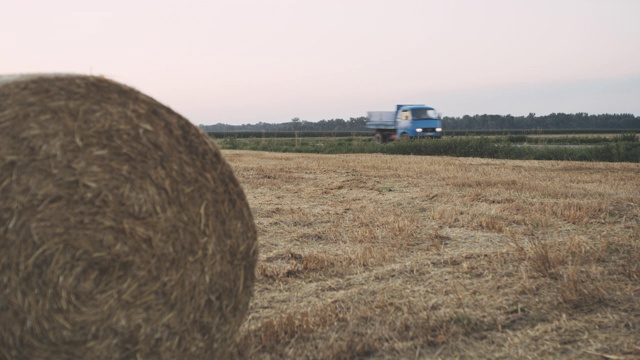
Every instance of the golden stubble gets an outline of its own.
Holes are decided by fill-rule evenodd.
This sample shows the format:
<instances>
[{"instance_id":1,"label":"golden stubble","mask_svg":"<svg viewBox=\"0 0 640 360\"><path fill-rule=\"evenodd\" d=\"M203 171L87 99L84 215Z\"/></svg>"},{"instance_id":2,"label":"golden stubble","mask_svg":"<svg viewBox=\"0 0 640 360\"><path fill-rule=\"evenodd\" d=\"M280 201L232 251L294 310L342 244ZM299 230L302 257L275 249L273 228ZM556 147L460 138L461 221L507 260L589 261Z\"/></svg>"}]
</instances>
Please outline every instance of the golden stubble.
<instances>
[{"instance_id":1,"label":"golden stubble","mask_svg":"<svg viewBox=\"0 0 640 360\"><path fill-rule=\"evenodd\" d=\"M637 304L640 293L640 168L639 164L493 160L489 159L376 155L320 155L230 151L223 152L248 196L258 230L260 247L255 294L248 317L237 340L237 357L262 359L277 358L343 359L363 357L384 358L533 358L550 357L591 358L606 357L632 358L640 356L637 335L640 331L640 311Z\"/></svg>"}]
</instances>

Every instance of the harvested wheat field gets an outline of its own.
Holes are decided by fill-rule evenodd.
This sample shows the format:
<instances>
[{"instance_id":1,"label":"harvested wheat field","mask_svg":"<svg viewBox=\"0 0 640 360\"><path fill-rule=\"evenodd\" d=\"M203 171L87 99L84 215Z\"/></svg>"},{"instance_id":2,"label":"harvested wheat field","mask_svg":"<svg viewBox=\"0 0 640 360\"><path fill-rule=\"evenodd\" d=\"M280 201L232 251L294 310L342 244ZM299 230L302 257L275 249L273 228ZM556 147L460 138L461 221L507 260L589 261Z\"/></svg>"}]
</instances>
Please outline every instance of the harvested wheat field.
<instances>
[{"instance_id":1,"label":"harvested wheat field","mask_svg":"<svg viewBox=\"0 0 640 360\"><path fill-rule=\"evenodd\" d=\"M249 314L237 340L237 357L256 359L353 359L510 358L627 359L640 358L640 168L639 164L493 160L489 159L377 155L314 155L235 151L222 151L247 194L258 229L260 245L256 287Z\"/></svg>"}]
</instances>

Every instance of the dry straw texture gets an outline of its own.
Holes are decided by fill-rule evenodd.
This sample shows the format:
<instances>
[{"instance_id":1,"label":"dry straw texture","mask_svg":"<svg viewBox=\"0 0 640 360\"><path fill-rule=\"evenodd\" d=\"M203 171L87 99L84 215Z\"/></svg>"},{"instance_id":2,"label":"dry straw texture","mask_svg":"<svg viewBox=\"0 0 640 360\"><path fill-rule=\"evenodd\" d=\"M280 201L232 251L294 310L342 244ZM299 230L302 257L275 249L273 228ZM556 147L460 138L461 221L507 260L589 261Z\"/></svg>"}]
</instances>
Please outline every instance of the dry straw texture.
<instances>
[{"instance_id":1,"label":"dry straw texture","mask_svg":"<svg viewBox=\"0 0 640 360\"><path fill-rule=\"evenodd\" d=\"M0 85L0 339L0 358L37 358L147 358L188 359L225 357L246 313L253 290L256 257L256 230L244 193L218 150L188 121L165 106L131 88L100 77L66 76L58 77L19 79Z\"/></svg>"},{"instance_id":2,"label":"dry straw texture","mask_svg":"<svg viewBox=\"0 0 640 360\"><path fill-rule=\"evenodd\" d=\"M640 164L502 160L419 156L283 154L227 150L223 152L244 187L252 208L260 237L260 256L257 267L256 293L238 339L238 357L256 359L640 359Z\"/></svg>"}]
</instances>

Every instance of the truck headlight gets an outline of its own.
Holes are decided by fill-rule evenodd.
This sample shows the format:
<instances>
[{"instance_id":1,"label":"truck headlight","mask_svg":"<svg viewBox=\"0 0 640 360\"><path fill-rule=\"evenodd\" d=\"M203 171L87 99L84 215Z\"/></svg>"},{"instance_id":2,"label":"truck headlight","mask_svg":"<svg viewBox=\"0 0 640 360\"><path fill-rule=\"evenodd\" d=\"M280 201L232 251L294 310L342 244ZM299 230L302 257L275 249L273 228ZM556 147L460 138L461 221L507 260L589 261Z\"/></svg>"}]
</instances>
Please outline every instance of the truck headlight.
<instances>
[{"instance_id":1,"label":"truck headlight","mask_svg":"<svg viewBox=\"0 0 640 360\"><path fill-rule=\"evenodd\" d=\"M416 132L420 132L419 133L423 131L423 129L422 128L418 128L417 127Z\"/></svg>"},{"instance_id":2,"label":"truck headlight","mask_svg":"<svg viewBox=\"0 0 640 360\"><path fill-rule=\"evenodd\" d=\"M442 132L442 128L436 128L436 130L435 128L436 132Z\"/></svg>"}]
</instances>

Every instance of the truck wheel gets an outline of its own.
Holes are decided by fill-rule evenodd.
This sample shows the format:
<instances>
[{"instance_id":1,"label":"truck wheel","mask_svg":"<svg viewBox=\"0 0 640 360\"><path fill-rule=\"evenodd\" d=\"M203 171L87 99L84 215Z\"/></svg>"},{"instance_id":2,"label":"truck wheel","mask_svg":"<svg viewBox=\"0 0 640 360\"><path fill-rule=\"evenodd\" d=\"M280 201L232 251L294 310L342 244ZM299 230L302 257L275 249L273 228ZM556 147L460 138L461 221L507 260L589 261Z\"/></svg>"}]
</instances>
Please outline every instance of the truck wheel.
<instances>
[{"instance_id":1,"label":"truck wheel","mask_svg":"<svg viewBox=\"0 0 640 360\"><path fill-rule=\"evenodd\" d=\"M377 144L382 144L384 139L381 133L376 133L373 138L374 142L379 143Z\"/></svg>"},{"instance_id":2,"label":"truck wheel","mask_svg":"<svg viewBox=\"0 0 640 360\"><path fill-rule=\"evenodd\" d=\"M403 133L402 135L401 133L400 140L402 141L406 141L410 139L409 135L407 134L409 133Z\"/></svg>"}]
</instances>

